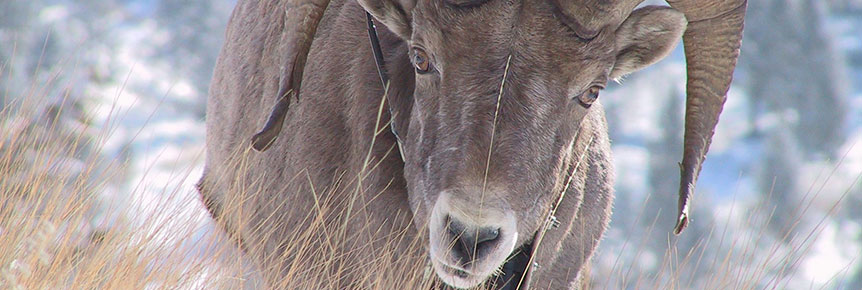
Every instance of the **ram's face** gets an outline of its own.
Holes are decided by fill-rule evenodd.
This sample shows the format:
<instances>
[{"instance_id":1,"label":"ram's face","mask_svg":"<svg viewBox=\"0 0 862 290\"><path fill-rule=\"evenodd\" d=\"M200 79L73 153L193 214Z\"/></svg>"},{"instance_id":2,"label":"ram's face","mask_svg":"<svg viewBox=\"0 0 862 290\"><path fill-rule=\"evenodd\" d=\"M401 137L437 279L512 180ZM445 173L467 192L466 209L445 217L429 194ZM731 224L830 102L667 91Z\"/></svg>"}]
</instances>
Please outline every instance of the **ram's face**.
<instances>
[{"instance_id":1,"label":"ram's face","mask_svg":"<svg viewBox=\"0 0 862 290\"><path fill-rule=\"evenodd\" d=\"M429 227L428 249L436 272L445 282L457 287L470 287L484 281L503 265L513 251L533 238L559 189L564 173L566 161L581 123L588 112L600 108L596 103L600 91L605 87L617 62L617 25L608 25L592 31L585 30L574 18L564 15L556 4L548 1L513 1L492 0L459 5L443 1L420 1L414 10L409 55L416 72L412 109L409 113L409 124L395 124L401 128L409 128L401 139L410 198L416 220Z\"/></svg>"}]
</instances>

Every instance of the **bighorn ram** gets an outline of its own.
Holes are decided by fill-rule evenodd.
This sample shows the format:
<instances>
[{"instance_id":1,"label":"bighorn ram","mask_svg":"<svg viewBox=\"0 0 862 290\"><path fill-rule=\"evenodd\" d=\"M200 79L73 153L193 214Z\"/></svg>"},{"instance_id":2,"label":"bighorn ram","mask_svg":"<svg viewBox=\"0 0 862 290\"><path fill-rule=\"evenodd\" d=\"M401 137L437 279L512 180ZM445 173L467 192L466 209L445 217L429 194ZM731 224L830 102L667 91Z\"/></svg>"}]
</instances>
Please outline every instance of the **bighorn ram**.
<instances>
[{"instance_id":1,"label":"bighorn ram","mask_svg":"<svg viewBox=\"0 0 862 290\"><path fill-rule=\"evenodd\" d=\"M670 7L649 6L635 9L640 0L311 0L240 0L231 17L223 49L217 64L207 106L207 156L205 173L198 187L211 214L247 249L271 282L301 260L290 249L293 229L311 224L309 214L325 200L334 207L321 214L325 226L344 225L344 249L334 249L353 261L372 260L382 251L407 249L410 236L422 238L422 259L429 260L437 276L448 285L465 288L496 280L496 287L521 288L532 280L532 287L554 289L578 286L579 276L606 229L611 214L613 173L606 123L598 95L608 82L663 59L683 37L688 73L684 149L679 196L678 235L688 224L690 199L728 90L740 44L746 0L669 0ZM380 82L366 28L366 11L382 26L378 27L384 70L390 78L387 91ZM363 281L350 280L358 269L338 269L344 286L363 287ZM382 243L381 238L396 232L408 238ZM310 240L326 244L326 232ZM246 215L225 213L234 205ZM416 258L406 253L391 260Z\"/></svg>"}]
</instances>

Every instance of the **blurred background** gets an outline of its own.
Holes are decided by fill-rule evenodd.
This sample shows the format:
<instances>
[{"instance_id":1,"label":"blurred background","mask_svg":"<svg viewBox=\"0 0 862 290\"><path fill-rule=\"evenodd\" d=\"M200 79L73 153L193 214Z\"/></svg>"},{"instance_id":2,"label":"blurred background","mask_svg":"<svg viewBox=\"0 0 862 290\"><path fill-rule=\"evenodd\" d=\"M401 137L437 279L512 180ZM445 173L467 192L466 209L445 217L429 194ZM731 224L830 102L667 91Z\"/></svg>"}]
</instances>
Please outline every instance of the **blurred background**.
<instances>
[{"instance_id":1,"label":"blurred background","mask_svg":"<svg viewBox=\"0 0 862 290\"><path fill-rule=\"evenodd\" d=\"M670 235L675 217L683 132L685 65L681 45L665 60L610 87L602 97L607 111L617 171L617 196L611 230L607 232L592 269L593 285L599 288L695 288L725 278L727 288L862 289L862 45L862 0L751 0L749 4L742 50L728 100L700 178L690 227L680 238ZM194 220L194 240L182 242L183 253L193 259L205 259L209 252L198 248L199 242L218 235L193 190L203 163L205 105L209 83L234 0L0 0L0 108L5 111L22 110L29 97L48 98L31 107L32 120L17 120L36 127L56 121L55 131L87 125L94 128L88 135L100 148L78 147L64 162L72 163L95 159L108 160L103 170L111 170L115 179L90 181L99 184L99 206L87 213L88 224L77 229L85 238L109 229L118 219L144 224L139 211L169 212L141 205L171 203L177 208L170 215L183 214ZM690 268L681 275L674 269ZM663 4L650 0L644 4Z\"/></svg>"}]
</instances>

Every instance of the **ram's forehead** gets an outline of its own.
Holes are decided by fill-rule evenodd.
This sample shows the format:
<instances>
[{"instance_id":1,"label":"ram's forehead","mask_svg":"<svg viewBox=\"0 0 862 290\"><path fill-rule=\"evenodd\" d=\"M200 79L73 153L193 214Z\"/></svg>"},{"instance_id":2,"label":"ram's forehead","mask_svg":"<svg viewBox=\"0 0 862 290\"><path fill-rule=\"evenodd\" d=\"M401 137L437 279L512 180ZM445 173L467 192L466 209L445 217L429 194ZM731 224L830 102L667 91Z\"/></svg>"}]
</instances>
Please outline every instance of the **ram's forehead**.
<instances>
[{"instance_id":1,"label":"ram's forehead","mask_svg":"<svg viewBox=\"0 0 862 290\"><path fill-rule=\"evenodd\" d=\"M459 47L468 48L473 52L491 47L510 47L514 45L521 48L521 53L539 56L546 54L549 49L561 54L572 55L585 59L599 57L604 58L611 54L614 47L612 39L591 40L597 34L585 32L573 16L562 15L562 7L556 5L556 0L424 0L417 3L418 10L414 11L414 29L411 41L422 44L425 49L433 53L460 53ZM451 1L469 2L475 6L465 7L452 6ZM603 26L598 26L597 32L606 26L606 21ZM579 53L584 51L594 52L589 54ZM573 37L573 31L581 38ZM601 23L593 21L584 23ZM482 47L476 47L480 42Z\"/></svg>"},{"instance_id":2,"label":"ram's forehead","mask_svg":"<svg viewBox=\"0 0 862 290\"><path fill-rule=\"evenodd\" d=\"M571 17L580 25L587 30L597 31L605 26L618 26L632 12L635 7L644 0L548 0L556 7L561 10L562 14Z\"/></svg>"},{"instance_id":3,"label":"ram's forehead","mask_svg":"<svg viewBox=\"0 0 862 290\"><path fill-rule=\"evenodd\" d=\"M558 15L578 32L589 35L601 29L606 26L617 26L644 0L519 0L522 1L538 1L549 2ZM487 3L496 1L519 2L517 0L431 0L431 2L440 3L451 8L457 8L469 9L484 5Z\"/></svg>"}]
</instances>

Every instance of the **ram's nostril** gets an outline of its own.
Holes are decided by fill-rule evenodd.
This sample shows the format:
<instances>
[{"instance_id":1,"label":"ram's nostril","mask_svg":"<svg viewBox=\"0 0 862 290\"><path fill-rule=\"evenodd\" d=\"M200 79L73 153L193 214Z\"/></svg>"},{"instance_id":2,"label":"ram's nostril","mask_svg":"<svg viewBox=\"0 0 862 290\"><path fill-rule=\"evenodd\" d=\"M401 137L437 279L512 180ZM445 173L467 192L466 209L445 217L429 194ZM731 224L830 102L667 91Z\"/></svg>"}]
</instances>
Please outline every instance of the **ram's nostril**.
<instances>
[{"instance_id":1,"label":"ram's nostril","mask_svg":"<svg viewBox=\"0 0 862 290\"><path fill-rule=\"evenodd\" d=\"M464 264L468 264L476 259L482 258L495 243L498 239L500 235L500 228L494 227L483 227L479 228L473 227L469 227L457 220L447 217L446 220L446 230L450 235L452 252L457 259Z\"/></svg>"}]
</instances>

